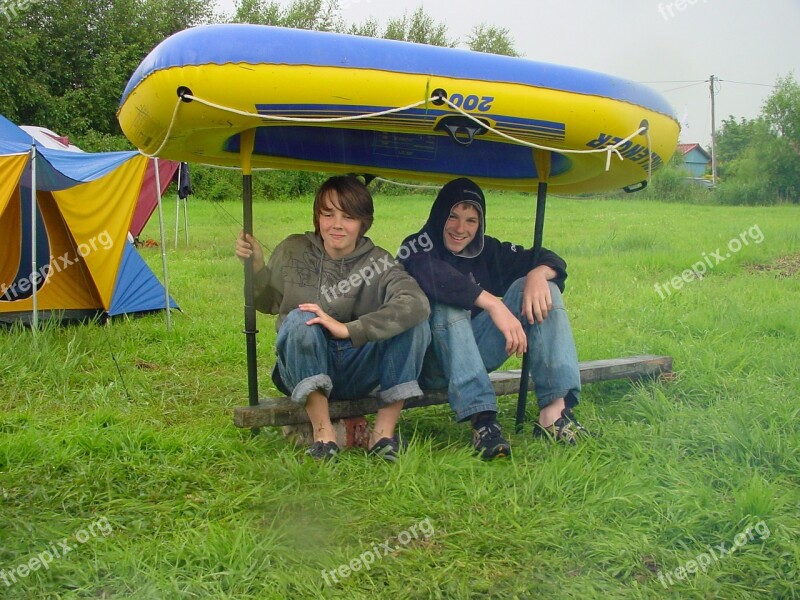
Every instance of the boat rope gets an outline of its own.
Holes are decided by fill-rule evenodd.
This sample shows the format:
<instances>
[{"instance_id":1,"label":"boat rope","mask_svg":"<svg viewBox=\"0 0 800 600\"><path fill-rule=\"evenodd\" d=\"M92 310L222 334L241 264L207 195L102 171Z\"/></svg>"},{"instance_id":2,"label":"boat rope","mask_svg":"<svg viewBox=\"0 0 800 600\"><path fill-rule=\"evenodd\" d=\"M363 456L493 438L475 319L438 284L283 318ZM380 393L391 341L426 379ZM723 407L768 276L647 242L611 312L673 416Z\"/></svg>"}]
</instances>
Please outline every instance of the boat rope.
<instances>
[{"instance_id":1,"label":"boat rope","mask_svg":"<svg viewBox=\"0 0 800 600\"><path fill-rule=\"evenodd\" d=\"M430 185L412 184L395 181L386 178L380 177L375 177L374 180L379 181L401 187L409 188L414 189L430 189L437 190L441 188L441 186L436 185Z\"/></svg>"},{"instance_id":2,"label":"boat rope","mask_svg":"<svg viewBox=\"0 0 800 600\"><path fill-rule=\"evenodd\" d=\"M438 95L403 106L375 112L335 117L294 117L255 113L221 105L188 93L182 93L177 100L167 132L160 146L154 153L144 155L150 158L157 157L163 149L170 138L177 116L180 105L191 101L195 101L208 107L246 117L264 120L294 123L327 123L355 121L384 116L405 111L434 102L445 103L452 109L475 123L482 128L516 144L536 149L562 154L589 154L606 153L606 171L610 171L612 156L616 154L620 160L625 160L619 148L639 135L645 134L647 139L648 169L648 181L652 175L652 155L650 143L649 128L643 125L626 137L615 143L601 148L585 149L568 149L551 147L522 140L498 130L457 105L444 96Z\"/></svg>"},{"instance_id":3,"label":"boat rope","mask_svg":"<svg viewBox=\"0 0 800 600\"><path fill-rule=\"evenodd\" d=\"M631 140L638 135L648 132L648 127L642 126L625 138L614 144L601 148L580 150L576 149L558 149L526 141L516 138L494 128L444 97L435 98L444 102L453 109L474 122L481 127L501 137L520 145L536 149L565 154L580 154L603 153L607 153L606 166L606 171L610 170L611 157L615 153L621 160L625 160L618 148ZM652 161L652 157L650 152L649 133L647 137L648 141L647 148L650 161Z\"/></svg>"},{"instance_id":4,"label":"boat rope","mask_svg":"<svg viewBox=\"0 0 800 600\"><path fill-rule=\"evenodd\" d=\"M179 108L182 102L181 98L179 98L174 108L168 129L164 138L161 144L157 150L153 154L141 153L148 158L156 158L158 157L170 138L176 119Z\"/></svg>"}]
</instances>

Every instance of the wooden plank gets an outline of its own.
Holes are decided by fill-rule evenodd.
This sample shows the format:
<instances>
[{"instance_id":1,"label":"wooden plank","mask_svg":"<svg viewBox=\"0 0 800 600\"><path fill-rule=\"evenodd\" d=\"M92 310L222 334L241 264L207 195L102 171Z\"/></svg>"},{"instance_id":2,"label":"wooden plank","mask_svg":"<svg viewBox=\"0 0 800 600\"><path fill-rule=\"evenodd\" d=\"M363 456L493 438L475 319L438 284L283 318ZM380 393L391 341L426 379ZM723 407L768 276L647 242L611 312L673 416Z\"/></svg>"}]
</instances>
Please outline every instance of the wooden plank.
<instances>
[{"instance_id":1,"label":"wooden plank","mask_svg":"<svg viewBox=\"0 0 800 600\"><path fill-rule=\"evenodd\" d=\"M582 384L619 379L637 380L646 378L669 377L672 373L672 358L667 356L647 355L579 362ZM277 426L294 425L308 422L307 414L301 407L284 397L263 399L258 406L234 407L234 423L237 427L250 428L265 426ZM358 400L331 402L330 407L331 418L335 420L375 413L378 408L378 401L372 397ZM496 394L500 396L518 393L521 371L517 369L491 373L490 378ZM406 403L404 409L443 404L448 403L446 390L425 391L425 396Z\"/></svg>"}]
</instances>

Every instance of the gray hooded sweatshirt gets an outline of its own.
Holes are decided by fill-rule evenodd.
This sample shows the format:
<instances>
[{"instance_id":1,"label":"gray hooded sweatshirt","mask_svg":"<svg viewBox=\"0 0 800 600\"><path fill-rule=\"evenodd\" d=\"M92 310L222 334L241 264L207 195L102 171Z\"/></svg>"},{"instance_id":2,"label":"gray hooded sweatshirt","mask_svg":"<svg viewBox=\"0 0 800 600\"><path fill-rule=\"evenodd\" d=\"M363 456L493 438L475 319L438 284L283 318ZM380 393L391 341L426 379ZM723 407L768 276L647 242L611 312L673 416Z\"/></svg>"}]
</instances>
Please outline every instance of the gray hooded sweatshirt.
<instances>
[{"instance_id":1,"label":"gray hooded sweatshirt","mask_svg":"<svg viewBox=\"0 0 800 600\"><path fill-rule=\"evenodd\" d=\"M352 253L340 259L333 259L325 252L322 239L313 232L289 235L275 248L265 268L254 275L256 309L265 313L278 315L275 329L279 329L283 318L301 303L316 303L329 315L346 325L353 345L357 347L367 342L388 339L413 327L428 318L430 310L427 298L416 282L390 253L377 246L367 237L362 237Z\"/></svg>"}]
</instances>

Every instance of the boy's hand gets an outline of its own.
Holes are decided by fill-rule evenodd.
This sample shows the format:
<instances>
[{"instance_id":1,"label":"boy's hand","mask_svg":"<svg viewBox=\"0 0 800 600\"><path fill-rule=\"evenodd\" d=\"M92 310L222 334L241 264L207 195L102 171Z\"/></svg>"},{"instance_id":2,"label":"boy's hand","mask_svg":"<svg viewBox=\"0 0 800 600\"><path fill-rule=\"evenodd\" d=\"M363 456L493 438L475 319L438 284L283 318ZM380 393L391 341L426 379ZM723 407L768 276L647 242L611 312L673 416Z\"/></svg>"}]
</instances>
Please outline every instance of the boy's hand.
<instances>
[{"instance_id":1,"label":"boy's hand","mask_svg":"<svg viewBox=\"0 0 800 600\"><path fill-rule=\"evenodd\" d=\"M484 309L489 315L493 322L500 332L504 335L506 342L505 350L508 355L514 354L519 358L527 348L527 340L526 335L518 318L512 314L510 310L504 304L501 299L485 291L482 291L475 303L479 307Z\"/></svg>"},{"instance_id":2,"label":"boy's hand","mask_svg":"<svg viewBox=\"0 0 800 600\"><path fill-rule=\"evenodd\" d=\"M345 324L338 321L323 311L317 304L311 303L304 303L297 306L301 310L314 313L318 315L305 323L308 325L320 324L328 330L335 339L349 339L349 333Z\"/></svg>"},{"instance_id":3,"label":"boy's hand","mask_svg":"<svg viewBox=\"0 0 800 600\"><path fill-rule=\"evenodd\" d=\"M523 293L523 298L521 310L522 315L531 324L536 322L541 324L547 317L549 312L552 308L552 297L548 281L556 276L556 272L550 267L543 265L530 271L526 277L526 281Z\"/></svg>"},{"instance_id":4,"label":"boy's hand","mask_svg":"<svg viewBox=\"0 0 800 600\"><path fill-rule=\"evenodd\" d=\"M265 268L264 254L262 248L250 234L245 235L243 230L236 242L235 254L243 264L246 258L252 258L252 267L254 273L259 271Z\"/></svg>"}]
</instances>

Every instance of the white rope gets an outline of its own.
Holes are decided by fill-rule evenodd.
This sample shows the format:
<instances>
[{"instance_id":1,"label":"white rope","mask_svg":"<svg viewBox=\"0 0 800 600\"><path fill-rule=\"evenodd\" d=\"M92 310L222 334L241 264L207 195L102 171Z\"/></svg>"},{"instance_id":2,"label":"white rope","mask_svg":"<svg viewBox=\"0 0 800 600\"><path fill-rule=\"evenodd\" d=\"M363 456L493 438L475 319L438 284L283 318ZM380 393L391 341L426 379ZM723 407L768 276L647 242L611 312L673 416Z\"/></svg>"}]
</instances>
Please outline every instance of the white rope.
<instances>
[{"instance_id":1,"label":"white rope","mask_svg":"<svg viewBox=\"0 0 800 600\"><path fill-rule=\"evenodd\" d=\"M589 149L573 149L555 148L525 141L502 132L467 112L447 98L437 96L429 98L401 107L389 109L372 113L367 113L338 117L319 118L303 117L291 117L254 113L220 105L204 99L185 93L176 103L166 135L158 149L152 154L143 154L150 158L157 157L165 146L171 135L180 105L187 99L198 102L208 107L242 116L269 121L276 121L298 123L326 123L354 121L383 116L409 110L436 101L445 103L454 110L474 122L482 128L516 144L536 149L563 154L583 154L606 153L606 171L610 171L612 155L616 154L620 160L625 160L618 148L644 132L647 138L647 145L649 165L648 170L648 181L652 174L652 154L650 150L650 139L648 127L642 126L625 138L612 145L601 148Z\"/></svg>"},{"instance_id":2,"label":"white rope","mask_svg":"<svg viewBox=\"0 0 800 600\"><path fill-rule=\"evenodd\" d=\"M167 132L164 139L158 149L152 154L141 153L148 158L157 158L160 153L163 149L170 137L176 118L179 106L182 102L182 98L178 98L172 116Z\"/></svg>"},{"instance_id":3,"label":"white rope","mask_svg":"<svg viewBox=\"0 0 800 600\"><path fill-rule=\"evenodd\" d=\"M375 177L373 180L380 181L402 187L417 189L433 189L437 190L441 188L441 186L427 185L411 184L403 183L391 180L386 178L380 177Z\"/></svg>"}]
</instances>

